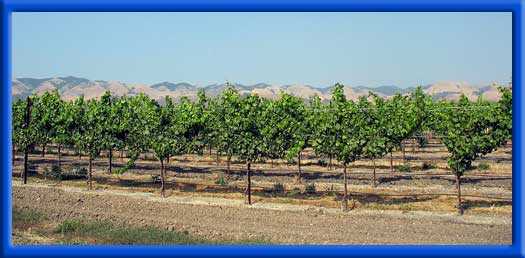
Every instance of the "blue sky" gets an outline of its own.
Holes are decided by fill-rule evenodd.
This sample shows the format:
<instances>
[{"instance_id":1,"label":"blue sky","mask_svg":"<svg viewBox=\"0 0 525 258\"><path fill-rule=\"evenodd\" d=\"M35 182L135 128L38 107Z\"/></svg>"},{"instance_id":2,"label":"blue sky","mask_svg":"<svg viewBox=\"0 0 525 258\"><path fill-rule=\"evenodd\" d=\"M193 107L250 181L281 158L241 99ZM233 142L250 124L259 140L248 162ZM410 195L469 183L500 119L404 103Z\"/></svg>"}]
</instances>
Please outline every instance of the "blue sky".
<instances>
[{"instance_id":1,"label":"blue sky","mask_svg":"<svg viewBox=\"0 0 525 258\"><path fill-rule=\"evenodd\" d=\"M323 87L339 82L354 86L361 85L367 86L396 85L402 87L421 85L442 81L464 81L472 84L503 83L512 79L512 29L510 13L13 13L12 46L13 76L42 78L69 75L91 79L153 84L161 81L186 82L203 86L228 81L249 84L264 82L278 85L300 83Z\"/></svg>"}]
</instances>

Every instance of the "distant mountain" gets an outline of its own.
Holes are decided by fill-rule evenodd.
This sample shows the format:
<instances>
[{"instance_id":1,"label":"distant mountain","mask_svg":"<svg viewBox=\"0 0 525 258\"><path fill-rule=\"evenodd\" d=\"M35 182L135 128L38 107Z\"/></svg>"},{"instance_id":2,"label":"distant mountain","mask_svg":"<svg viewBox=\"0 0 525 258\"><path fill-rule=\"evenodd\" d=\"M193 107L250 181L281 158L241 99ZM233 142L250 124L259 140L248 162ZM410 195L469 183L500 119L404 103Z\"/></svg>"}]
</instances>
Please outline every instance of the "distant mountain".
<instances>
[{"instance_id":1,"label":"distant mountain","mask_svg":"<svg viewBox=\"0 0 525 258\"><path fill-rule=\"evenodd\" d=\"M355 87L358 89L366 90L367 91L371 91L389 96L390 96L394 95L398 93L405 94L413 91L416 88L408 89L404 89L397 86L391 85L388 86L384 85L386 86L381 86L373 88L369 87L361 86Z\"/></svg>"},{"instance_id":2,"label":"distant mountain","mask_svg":"<svg viewBox=\"0 0 525 258\"><path fill-rule=\"evenodd\" d=\"M194 90L195 88L194 86L188 83L176 83L176 84L168 82L164 82L156 84L149 86L152 88L156 89L173 91L182 90Z\"/></svg>"},{"instance_id":3,"label":"distant mountain","mask_svg":"<svg viewBox=\"0 0 525 258\"><path fill-rule=\"evenodd\" d=\"M216 84L200 87L184 82L179 83L163 82L151 85L136 83L127 83L112 81L92 80L69 76L63 77L45 78L41 79L33 78L17 78L12 81L12 97L17 98L24 98L31 94L42 94L57 89L65 100L71 100L83 95L87 99L100 97L107 89L116 95L134 96L143 93L159 101L163 102L166 96L170 96L176 101L183 97L187 97L193 100L197 100L197 92L202 88L209 97L215 97L221 94L226 88L227 84ZM260 83L252 85L247 85L232 83L242 96L253 94L268 98L278 99L282 91L289 93L307 100L316 95L326 102L330 100L332 87L321 88L302 84L280 85L273 85L265 83ZM426 85L422 87L425 93L430 94L436 99L457 100L463 94L473 101L480 96L490 101L497 101L501 95L494 86L474 86L464 82L439 82L431 85ZM376 87L357 86L353 87L345 85L344 90L347 99L357 100L362 96L367 97L370 91L384 98L389 98L396 94L407 94L414 91L415 87L403 88L393 85L388 85Z\"/></svg>"}]
</instances>

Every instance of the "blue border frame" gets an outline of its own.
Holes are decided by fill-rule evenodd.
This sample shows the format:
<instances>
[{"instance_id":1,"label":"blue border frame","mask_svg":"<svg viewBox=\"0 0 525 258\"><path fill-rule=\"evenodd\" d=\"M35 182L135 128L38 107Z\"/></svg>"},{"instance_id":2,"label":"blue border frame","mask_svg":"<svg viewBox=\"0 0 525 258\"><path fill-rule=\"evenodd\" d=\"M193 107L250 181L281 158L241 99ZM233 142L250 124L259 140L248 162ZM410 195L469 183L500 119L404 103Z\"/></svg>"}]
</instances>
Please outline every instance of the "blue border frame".
<instances>
[{"instance_id":1,"label":"blue border frame","mask_svg":"<svg viewBox=\"0 0 525 258\"><path fill-rule=\"evenodd\" d=\"M242 256L282 256L286 255L306 257L319 256L350 256L371 257L388 255L394 257L415 257L424 255L428 257L524 257L523 191L524 179L522 174L524 157L522 151L524 143L522 136L523 126L522 118L524 103L522 72L523 51L522 18L524 8L522 0L343 0L266 0L194 0L163 1L159 0L0 0L2 49L1 54L2 65L1 74L2 83L1 92L1 163L2 168L1 181L1 197L0 201L2 209L1 256L6 257L27 257L31 256L54 257L62 257L75 256L79 257L106 256L134 257L145 256L165 257L170 256L221 256L225 257ZM231 11L235 12L248 11L256 12L263 11L304 11L308 12L321 11L372 11L377 12L404 11L418 11L431 12L438 11L457 12L461 11L474 12L512 12L513 34L512 46L513 50L512 73L514 101L513 108L513 245L509 246L170 246L35 246L15 247L11 245L11 111L11 12L39 12L61 11L140 12L149 11Z\"/></svg>"}]
</instances>

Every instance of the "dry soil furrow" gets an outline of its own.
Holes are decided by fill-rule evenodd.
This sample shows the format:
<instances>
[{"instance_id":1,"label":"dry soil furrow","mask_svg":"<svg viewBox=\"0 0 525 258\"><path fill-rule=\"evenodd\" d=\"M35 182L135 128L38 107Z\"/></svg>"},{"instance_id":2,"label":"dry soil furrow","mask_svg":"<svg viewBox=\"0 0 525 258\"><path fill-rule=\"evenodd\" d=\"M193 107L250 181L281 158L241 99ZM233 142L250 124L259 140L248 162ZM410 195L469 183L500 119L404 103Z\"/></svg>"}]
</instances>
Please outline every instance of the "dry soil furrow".
<instances>
[{"instance_id":1,"label":"dry soil furrow","mask_svg":"<svg viewBox=\"0 0 525 258\"><path fill-rule=\"evenodd\" d=\"M232 240L247 239L265 239L276 243L293 244L511 244L512 228L510 218L471 216L458 217L451 214L410 213L370 211L355 211L343 213L334 209L323 209L303 206L284 204L279 205L258 203L251 208L236 200L197 197L193 198L172 196L162 199L152 194L111 191L87 191L80 188L70 187L56 187L32 184L24 186L13 183L13 206L19 208L29 208L47 213L58 221L70 218L111 221L115 223L128 223L138 225L146 225L183 230L212 239Z\"/></svg>"}]
</instances>

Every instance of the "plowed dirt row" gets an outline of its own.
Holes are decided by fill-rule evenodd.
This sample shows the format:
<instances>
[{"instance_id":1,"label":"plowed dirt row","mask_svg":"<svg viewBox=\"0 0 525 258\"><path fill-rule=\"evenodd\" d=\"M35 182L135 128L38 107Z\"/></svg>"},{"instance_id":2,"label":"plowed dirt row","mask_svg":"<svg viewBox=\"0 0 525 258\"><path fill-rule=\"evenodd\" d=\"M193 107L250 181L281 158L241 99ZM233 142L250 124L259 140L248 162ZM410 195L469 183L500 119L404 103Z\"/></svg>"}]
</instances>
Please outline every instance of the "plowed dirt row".
<instances>
[{"instance_id":1,"label":"plowed dirt row","mask_svg":"<svg viewBox=\"0 0 525 258\"><path fill-rule=\"evenodd\" d=\"M165 229L185 231L211 239L230 240L253 239L285 244L511 244L512 234L511 218L501 217L475 216L471 215L461 217L451 214L412 212L377 211L357 210L345 213L335 209L318 208L302 205L258 203L250 207L237 200L216 198L171 196L162 199L155 194L108 190L95 190L89 192L80 188L65 186L52 186L41 184L21 185L17 182L13 182L13 206L17 208L27 208L46 213L57 221L74 218L86 220L100 220L144 226L148 225Z\"/></svg>"}]
</instances>

